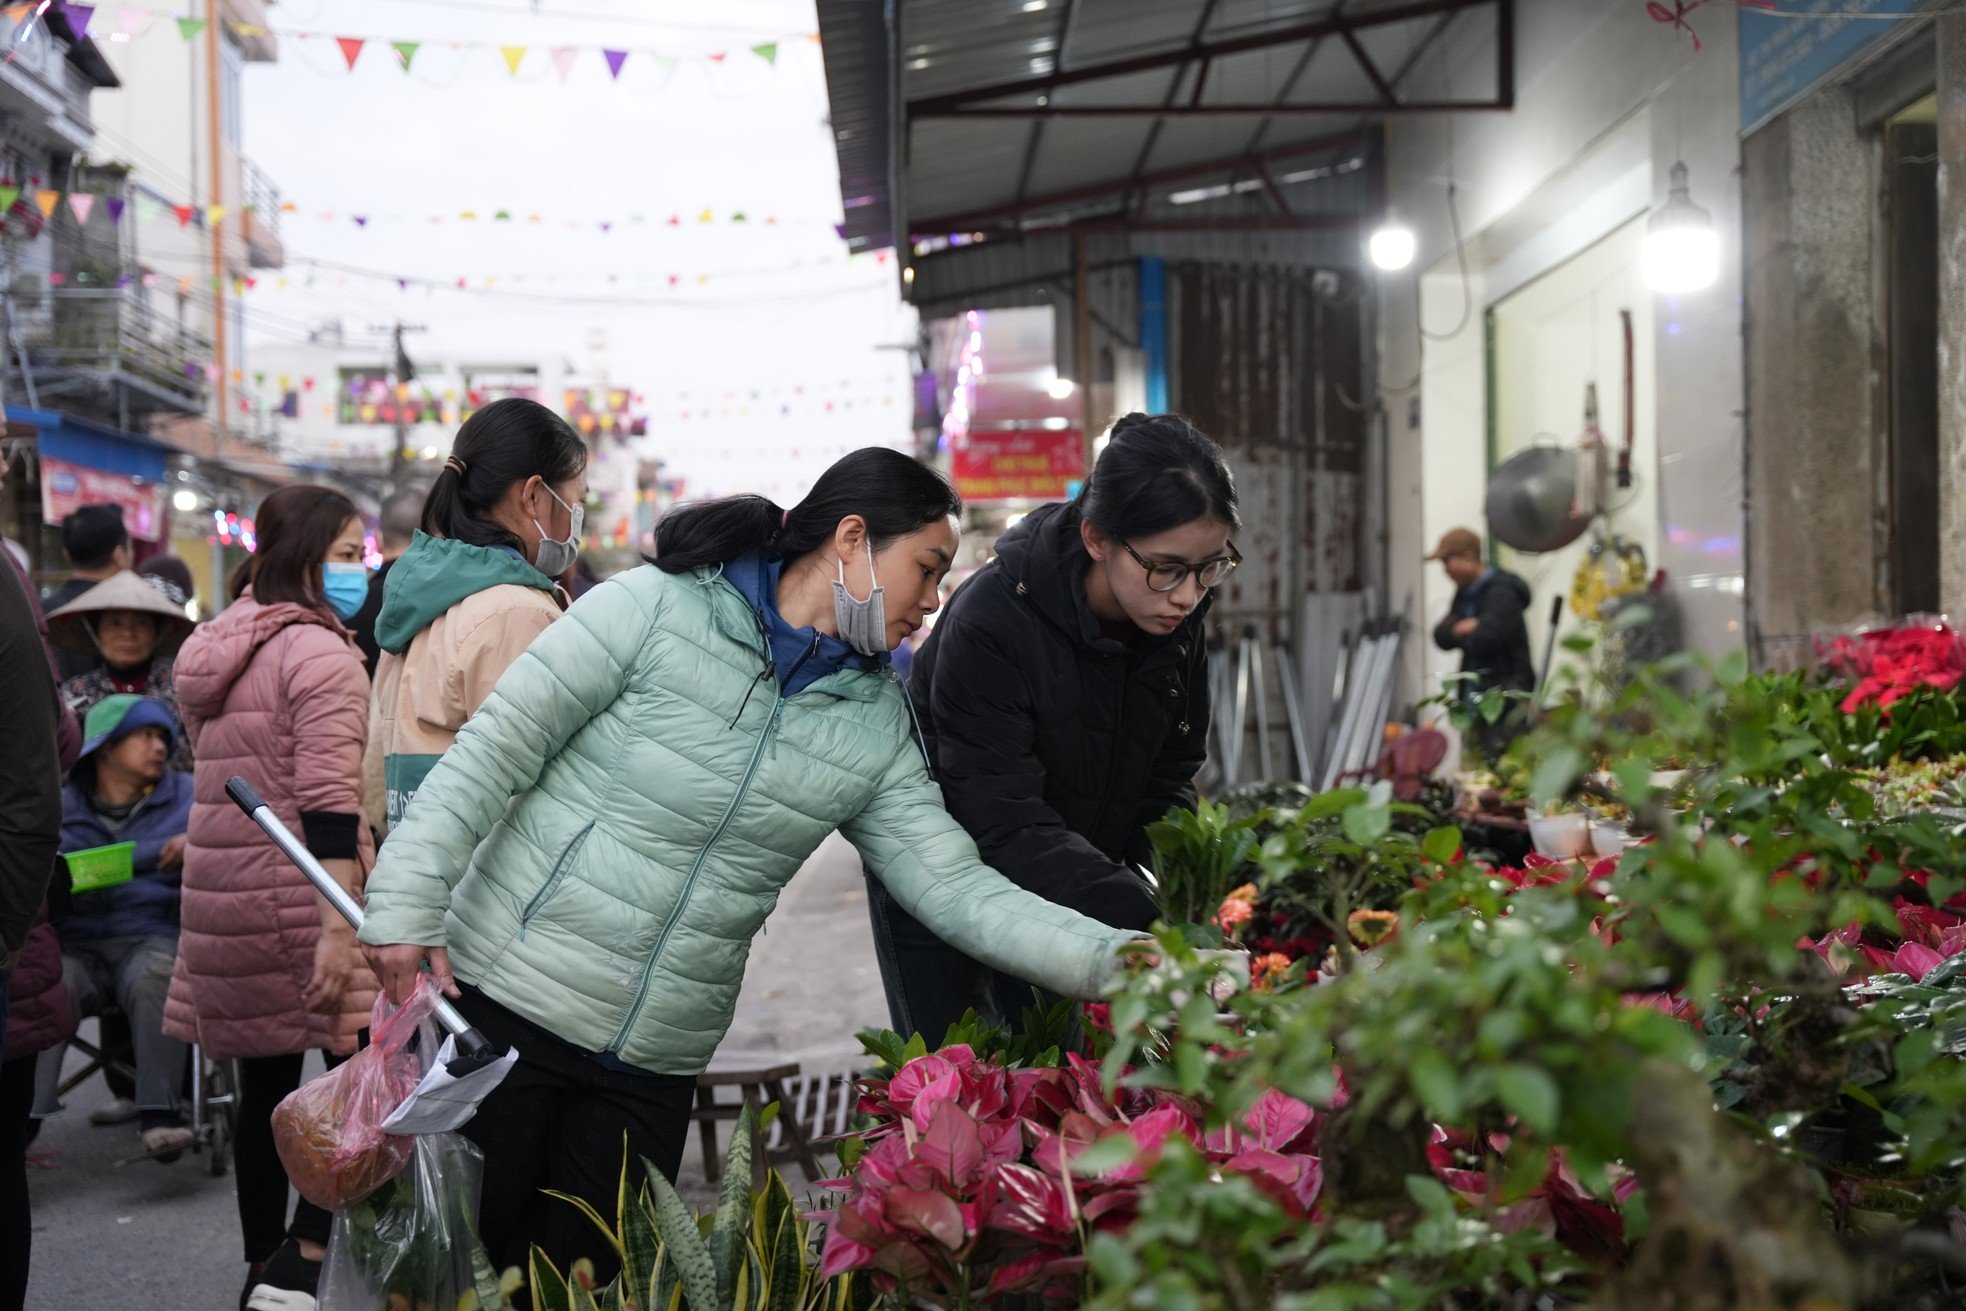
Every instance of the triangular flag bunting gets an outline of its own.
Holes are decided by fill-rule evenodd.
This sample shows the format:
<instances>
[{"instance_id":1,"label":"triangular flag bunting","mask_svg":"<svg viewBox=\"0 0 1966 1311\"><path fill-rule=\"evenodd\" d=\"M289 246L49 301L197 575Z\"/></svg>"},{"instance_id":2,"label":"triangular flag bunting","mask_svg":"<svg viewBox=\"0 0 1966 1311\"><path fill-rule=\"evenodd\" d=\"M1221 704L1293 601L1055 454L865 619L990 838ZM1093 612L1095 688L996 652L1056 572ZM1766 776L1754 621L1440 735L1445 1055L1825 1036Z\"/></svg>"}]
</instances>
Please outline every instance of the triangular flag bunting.
<instances>
[{"instance_id":1,"label":"triangular flag bunting","mask_svg":"<svg viewBox=\"0 0 1966 1311\"><path fill-rule=\"evenodd\" d=\"M68 197L71 210L78 224L86 225L93 211L96 196L90 193L72 192Z\"/></svg>"},{"instance_id":2,"label":"triangular flag bunting","mask_svg":"<svg viewBox=\"0 0 1966 1311\"><path fill-rule=\"evenodd\" d=\"M673 69L678 62L677 58L656 50L652 56L660 69L666 73Z\"/></svg>"},{"instance_id":3,"label":"triangular flag bunting","mask_svg":"<svg viewBox=\"0 0 1966 1311\"><path fill-rule=\"evenodd\" d=\"M221 204L213 204L207 206L205 211L208 222L215 226L221 223L230 212L229 206Z\"/></svg>"},{"instance_id":4,"label":"triangular flag bunting","mask_svg":"<svg viewBox=\"0 0 1966 1311\"><path fill-rule=\"evenodd\" d=\"M181 228L188 226L194 213L193 206L186 204L172 206L172 210L177 218Z\"/></svg>"},{"instance_id":5,"label":"triangular flag bunting","mask_svg":"<svg viewBox=\"0 0 1966 1311\"><path fill-rule=\"evenodd\" d=\"M733 223L742 223L747 221L746 216L743 212L739 211L732 214L729 221Z\"/></svg>"},{"instance_id":6,"label":"triangular flag bunting","mask_svg":"<svg viewBox=\"0 0 1966 1311\"><path fill-rule=\"evenodd\" d=\"M671 215L666 222L666 226L675 227L681 226L681 220L679 215Z\"/></svg>"},{"instance_id":7,"label":"triangular flag bunting","mask_svg":"<svg viewBox=\"0 0 1966 1311\"><path fill-rule=\"evenodd\" d=\"M10 26L18 27L36 7L30 3L7 4L0 12Z\"/></svg>"},{"instance_id":8,"label":"triangular flag bunting","mask_svg":"<svg viewBox=\"0 0 1966 1311\"><path fill-rule=\"evenodd\" d=\"M551 58L561 80L564 81L568 76L578 55L578 50L568 47L560 47L553 50L551 54Z\"/></svg>"},{"instance_id":9,"label":"triangular flag bunting","mask_svg":"<svg viewBox=\"0 0 1966 1311\"><path fill-rule=\"evenodd\" d=\"M394 49L405 72L409 72L414 57L420 46L419 42L406 41L392 42Z\"/></svg>"},{"instance_id":10,"label":"triangular flag bunting","mask_svg":"<svg viewBox=\"0 0 1966 1311\"><path fill-rule=\"evenodd\" d=\"M204 19L180 17L176 21L182 39L188 42L197 38L208 25Z\"/></svg>"},{"instance_id":11,"label":"triangular flag bunting","mask_svg":"<svg viewBox=\"0 0 1966 1311\"><path fill-rule=\"evenodd\" d=\"M527 46L501 46L500 49L510 74L516 76L527 51Z\"/></svg>"},{"instance_id":12,"label":"triangular flag bunting","mask_svg":"<svg viewBox=\"0 0 1966 1311\"><path fill-rule=\"evenodd\" d=\"M65 284L67 280L67 274L60 272L51 272L46 275L47 284L51 286L60 286Z\"/></svg>"},{"instance_id":13,"label":"triangular flag bunting","mask_svg":"<svg viewBox=\"0 0 1966 1311\"><path fill-rule=\"evenodd\" d=\"M723 52L712 53L708 56L711 61L717 63L723 63L727 58L727 53Z\"/></svg>"},{"instance_id":14,"label":"triangular flag bunting","mask_svg":"<svg viewBox=\"0 0 1966 1311\"><path fill-rule=\"evenodd\" d=\"M706 207L698 216L697 222L701 224L707 224L714 222L714 215L711 209Z\"/></svg>"},{"instance_id":15,"label":"triangular flag bunting","mask_svg":"<svg viewBox=\"0 0 1966 1311\"><path fill-rule=\"evenodd\" d=\"M64 17L78 40L86 38L96 6L65 3L61 3L60 7Z\"/></svg>"},{"instance_id":16,"label":"triangular flag bunting","mask_svg":"<svg viewBox=\"0 0 1966 1311\"><path fill-rule=\"evenodd\" d=\"M511 213L507 210L502 209L495 212L494 217L494 221L511 221Z\"/></svg>"},{"instance_id":17,"label":"triangular flag bunting","mask_svg":"<svg viewBox=\"0 0 1966 1311\"><path fill-rule=\"evenodd\" d=\"M599 224L601 231L605 234L610 232L613 225L611 221L601 221Z\"/></svg>"},{"instance_id":18,"label":"triangular flag bunting","mask_svg":"<svg viewBox=\"0 0 1966 1311\"><path fill-rule=\"evenodd\" d=\"M752 53L765 60L768 64L775 65L778 52L778 47L776 43L765 43L751 47Z\"/></svg>"},{"instance_id":19,"label":"triangular flag bunting","mask_svg":"<svg viewBox=\"0 0 1966 1311\"><path fill-rule=\"evenodd\" d=\"M123 36L133 39L142 35L154 21L156 16L152 11L127 7L123 7L118 10Z\"/></svg>"},{"instance_id":20,"label":"triangular flag bunting","mask_svg":"<svg viewBox=\"0 0 1966 1311\"><path fill-rule=\"evenodd\" d=\"M612 78L618 78L629 52L625 50L603 49L602 53L608 65Z\"/></svg>"},{"instance_id":21,"label":"triangular flag bunting","mask_svg":"<svg viewBox=\"0 0 1966 1311\"><path fill-rule=\"evenodd\" d=\"M10 212L22 193L22 189L17 186L0 186L0 214Z\"/></svg>"},{"instance_id":22,"label":"triangular flag bunting","mask_svg":"<svg viewBox=\"0 0 1966 1311\"><path fill-rule=\"evenodd\" d=\"M123 198L111 196L106 199L106 206L112 225L119 224L127 203Z\"/></svg>"},{"instance_id":23,"label":"triangular flag bunting","mask_svg":"<svg viewBox=\"0 0 1966 1311\"><path fill-rule=\"evenodd\" d=\"M352 71L366 43L366 38L344 36L335 38L339 47L344 56L348 69Z\"/></svg>"},{"instance_id":24,"label":"triangular flag bunting","mask_svg":"<svg viewBox=\"0 0 1966 1311\"><path fill-rule=\"evenodd\" d=\"M36 191L36 203L44 219L51 219L61 199L61 192L44 188Z\"/></svg>"}]
</instances>

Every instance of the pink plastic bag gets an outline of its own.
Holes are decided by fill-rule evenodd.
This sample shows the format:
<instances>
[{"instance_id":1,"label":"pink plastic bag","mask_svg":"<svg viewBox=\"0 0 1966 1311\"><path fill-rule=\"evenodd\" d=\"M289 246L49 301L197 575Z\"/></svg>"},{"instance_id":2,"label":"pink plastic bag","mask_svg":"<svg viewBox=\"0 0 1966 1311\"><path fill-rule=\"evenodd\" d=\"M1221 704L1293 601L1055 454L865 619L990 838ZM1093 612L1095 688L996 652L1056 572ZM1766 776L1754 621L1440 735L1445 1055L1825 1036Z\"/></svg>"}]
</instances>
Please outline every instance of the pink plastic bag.
<instances>
[{"instance_id":1,"label":"pink plastic bag","mask_svg":"<svg viewBox=\"0 0 1966 1311\"><path fill-rule=\"evenodd\" d=\"M329 1211L342 1211L402 1173L414 1151L414 1140L387 1134L381 1124L415 1088L422 1074L420 1060L408 1046L435 1006L431 981L421 978L411 998L401 1007L393 1007L379 994L371 1017L370 1044L346 1062L286 1096L274 1111L272 1121L278 1152L292 1185L309 1201Z\"/></svg>"}]
</instances>

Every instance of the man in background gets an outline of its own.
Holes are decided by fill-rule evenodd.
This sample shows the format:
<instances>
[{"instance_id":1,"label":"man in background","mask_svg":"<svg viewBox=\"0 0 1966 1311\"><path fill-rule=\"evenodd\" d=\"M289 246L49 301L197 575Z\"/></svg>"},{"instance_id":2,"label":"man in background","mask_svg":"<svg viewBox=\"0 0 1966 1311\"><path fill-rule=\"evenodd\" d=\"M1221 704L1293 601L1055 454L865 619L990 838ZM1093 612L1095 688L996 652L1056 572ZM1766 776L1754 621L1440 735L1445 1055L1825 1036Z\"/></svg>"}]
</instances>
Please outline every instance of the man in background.
<instances>
[{"instance_id":1,"label":"man in background","mask_svg":"<svg viewBox=\"0 0 1966 1311\"><path fill-rule=\"evenodd\" d=\"M374 628L383 602L385 580L393 564L408 548L420 524L426 492L417 488L393 492L381 503L379 519L380 546L383 562L370 578L366 601L349 624L362 651L367 672L373 681L379 654Z\"/></svg>"},{"instance_id":2,"label":"man in background","mask_svg":"<svg viewBox=\"0 0 1966 1311\"><path fill-rule=\"evenodd\" d=\"M1535 689L1536 680L1524 615L1533 596L1526 581L1485 561L1481 536L1467 528L1454 528L1444 534L1428 560L1438 561L1457 588L1450 609L1434 630L1434 641L1441 650L1460 650L1462 657L1461 673L1473 676L1462 685L1462 697L1471 707L1485 693L1499 691L1528 693ZM1469 743L1491 764L1526 727L1520 704L1513 704L1493 723L1479 717L1468 735Z\"/></svg>"},{"instance_id":3,"label":"man in background","mask_svg":"<svg viewBox=\"0 0 1966 1311\"><path fill-rule=\"evenodd\" d=\"M86 505L75 510L62 521L63 548L73 571L71 578L42 597L43 612L50 612L77 598L111 575L132 568L133 550L120 507L112 505ZM60 677L64 681L89 671L101 662L101 657L58 648L56 654Z\"/></svg>"}]
</instances>

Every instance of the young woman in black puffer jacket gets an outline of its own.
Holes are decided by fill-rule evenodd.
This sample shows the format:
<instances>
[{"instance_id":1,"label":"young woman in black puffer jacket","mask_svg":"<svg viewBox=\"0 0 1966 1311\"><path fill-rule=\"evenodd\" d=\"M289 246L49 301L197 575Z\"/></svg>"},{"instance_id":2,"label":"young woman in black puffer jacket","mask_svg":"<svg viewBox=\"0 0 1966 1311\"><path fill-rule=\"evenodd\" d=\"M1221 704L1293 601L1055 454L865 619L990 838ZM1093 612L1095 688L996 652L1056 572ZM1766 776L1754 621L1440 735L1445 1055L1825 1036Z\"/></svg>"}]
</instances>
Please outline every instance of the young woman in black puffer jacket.
<instances>
[{"instance_id":1,"label":"young woman in black puffer jacket","mask_svg":"<svg viewBox=\"0 0 1966 1311\"><path fill-rule=\"evenodd\" d=\"M1193 780L1205 757L1210 712L1204 622L1211 592L1240 561L1230 538L1240 525L1235 486L1218 447L1179 416L1131 414L1118 421L1080 499L1035 510L997 541L997 556L961 588L915 659L908 687L949 812L975 839L986 861L1032 892L1117 928L1146 930L1158 915L1143 869L1150 859L1145 829L1174 805L1194 805ZM870 913L893 1025L937 1043L967 1009L1013 1024L1035 999L1032 986L997 974L937 939L870 878Z\"/></svg>"}]
</instances>

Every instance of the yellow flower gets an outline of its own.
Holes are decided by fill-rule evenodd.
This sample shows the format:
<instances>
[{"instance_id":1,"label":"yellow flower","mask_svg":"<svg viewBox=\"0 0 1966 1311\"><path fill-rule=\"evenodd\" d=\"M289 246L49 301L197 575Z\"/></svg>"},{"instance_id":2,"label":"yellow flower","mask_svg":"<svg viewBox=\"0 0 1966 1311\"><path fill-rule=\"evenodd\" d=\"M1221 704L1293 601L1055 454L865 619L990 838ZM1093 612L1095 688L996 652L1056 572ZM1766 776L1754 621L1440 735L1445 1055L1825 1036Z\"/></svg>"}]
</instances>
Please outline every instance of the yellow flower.
<instances>
[{"instance_id":1,"label":"yellow flower","mask_svg":"<svg viewBox=\"0 0 1966 1311\"><path fill-rule=\"evenodd\" d=\"M1348 918L1347 927L1352 940L1362 947L1370 948L1376 946L1390 937L1399 925L1396 912L1364 909L1353 912Z\"/></svg>"}]
</instances>

